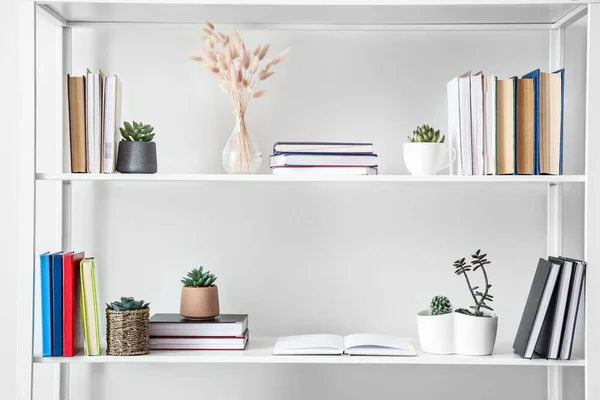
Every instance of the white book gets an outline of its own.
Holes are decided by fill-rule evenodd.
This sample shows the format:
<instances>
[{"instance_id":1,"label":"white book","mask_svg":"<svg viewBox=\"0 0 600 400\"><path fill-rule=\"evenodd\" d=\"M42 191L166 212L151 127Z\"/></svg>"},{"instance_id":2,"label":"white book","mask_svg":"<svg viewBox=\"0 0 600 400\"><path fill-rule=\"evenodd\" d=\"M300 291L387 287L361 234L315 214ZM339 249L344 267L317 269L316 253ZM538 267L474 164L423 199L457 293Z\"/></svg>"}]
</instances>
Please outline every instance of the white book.
<instances>
[{"instance_id":1,"label":"white book","mask_svg":"<svg viewBox=\"0 0 600 400\"><path fill-rule=\"evenodd\" d=\"M102 138L103 116L102 110L103 102L103 91L104 75L101 70L97 73L92 73L87 69L86 76L87 87L86 102L86 141L88 161L88 173L101 173L102 169L102 153L103 142Z\"/></svg>"},{"instance_id":2,"label":"white book","mask_svg":"<svg viewBox=\"0 0 600 400\"><path fill-rule=\"evenodd\" d=\"M342 355L387 356L417 356L412 344L408 340L392 336L373 334L363 334L365 333L343 336L328 334L318 334L294 336L282 337L277 340L273 350L273 355Z\"/></svg>"},{"instance_id":3,"label":"white book","mask_svg":"<svg viewBox=\"0 0 600 400\"><path fill-rule=\"evenodd\" d=\"M462 161L460 144L460 137L461 133L460 126L460 111L459 78L456 77L447 83L447 96L448 118L448 131L447 135L448 145L456 150L457 157L455 159L449 166L449 171L450 175L462 175Z\"/></svg>"},{"instance_id":4,"label":"white book","mask_svg":"<svg viewBox=\"0 0 600 400\"><path fill-rule=\"evenodd\" d=\"M371 167L274 167L272 170L274 175L298 176L299 175L377 175L378 171L377 168Z\"/></svg>"},{"instance_id":5,"label":"white book","mask_svg":"<svg viewBox=\"0 0 600 400\"><path fill-rule=\"evenodd\" d=\"M85 104L86 124L86 145L87 167L87 173L93 172L94 166L96 165L94 157L95 154L93 150L95 118L94 107L95 90L94 79L94 74L88 69L86 72L86 100Z\"/></svg>"},{"instance_id":6,"label":"white book","mask_svg":"<svg viewBox=\"0 0 600 400\"><path fill-rule=\"evenodd\" d=\"M485 109L484 116L484 173L487 175L496 175L496 145L497 123L496 117L497 107L497 98L496 91L497 77L494 75L484 77L484 105Z\"/></svg>"},{"instance_id":7,"label":"white book","mask_svg":"<svg viewBox=\"0 0 600 400\"><path fill-rule=\"evenodd\" d=\"M290 166L301 167L336 166L340 167L351 166L376 167L378 163L377 155L372 154L366 155L338 154L300 154L289 153L270 156L270 167Z\"/></svg>"},{"instance_id":8,"label":"white book","mask_svg":"<svg viewBox=\"0 0 600 400\"><path fill-rule=\"evenodd\" d=\"M560 351L560 359L566 360L571 358L573 340L582 291L585 276L586 262L575 261L576 265L573 275L564 325L564 329Z\"/></svg>"},{"instance_id":9,"label":"white book","mask_svg":"<svg viewBox=\"0 0 600 400\"><path fill-rule=\"evenodd\" d=\"M548 354L548 359L558 359L563 330L563 325L571 283L573 269L575 264L571 261L565 260L561 269L556 302L552 324L552 328L549 345Z\"/></svg>"},{"instance_id":10,"label":"white book","mask_svg":"<svg viewBox=\"0 0 600 400\"><path fill-rule=\"evenodd\" d=\"M117 76L113 75L104 77L104 94L103 98L104 102L103 111L103 150L102 173L113 173L116 169L116 157L118 137L118 130L120 123L120 101L121 83Z\"/></svg>"},{"instance_id":11,"label":"white book","mask_svg":"<svg viewBox=\"0 0 600 400\"><path fill-rule=\"evenodd\" d=\"M471 145L472 151L473 175L484 175L484 162L483 158L484 150L484 112L483 89L483 76L481 71L471 75L471 83L470 87L471 93Z\"/></svg>"},{"instance_id":12,"label":"white book","mask_svg":"<svg viewBox=\"0 0 600 400\"><path fill-rule=\"evenodd\" d=\"M460 147L461 151L458 155L461 159L462 175L472 175L473 173L472 151L471 134L471 106L470 71L458 77L459 89L459 107L460 129Z\"/></svg>"}]
</instances>

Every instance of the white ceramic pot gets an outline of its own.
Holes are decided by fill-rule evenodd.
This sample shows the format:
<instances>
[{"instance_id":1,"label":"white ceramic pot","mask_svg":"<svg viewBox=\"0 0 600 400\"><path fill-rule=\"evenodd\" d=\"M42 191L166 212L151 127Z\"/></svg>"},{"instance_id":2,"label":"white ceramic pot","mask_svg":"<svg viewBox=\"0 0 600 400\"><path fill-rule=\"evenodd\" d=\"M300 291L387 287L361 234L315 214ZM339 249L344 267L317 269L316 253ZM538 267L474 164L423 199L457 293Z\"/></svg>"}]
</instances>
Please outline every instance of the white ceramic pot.
<instances>
[{"instance_id":1,"label":"white ceramic pot","mask_svg":"<svg viewBox=\"0 0 600 400\"><path fill-rule=\"evenodd\" d=\"M439 171L448 167L456 159L456 150L450 146L448 149L444 143L415 143L412 142L403 144L403 151L404 161L406 166L412 175L435 175ZM449 162L442 166L447 150L449 153Z\"/></svg>"},{"instance_id":2,"label":"white ceramic pot","mask_svg":"<svg viewBox=\"0 0 600 400\"><path fill-rule=\"evenodd\" d=\"M496 339L498 323L498 317L494 314L489 314L489 317L479 317L471 316L454 312L454 331L455 353L463 355L479 356L490 355L493 351Z\"/></svg>"},{"instance_id":3,"label":"white ceramic pot","mask_svg":"<svg viewBox=\"0 0 600 400\"><path fill-rule=\"evenodd\" d=\"M427 353L438 354L454 354L454 313L450 313L441 315L431 315L430 309L417 313L417 322L418 334L422 350Z\"/></svg>"}]
</instances>

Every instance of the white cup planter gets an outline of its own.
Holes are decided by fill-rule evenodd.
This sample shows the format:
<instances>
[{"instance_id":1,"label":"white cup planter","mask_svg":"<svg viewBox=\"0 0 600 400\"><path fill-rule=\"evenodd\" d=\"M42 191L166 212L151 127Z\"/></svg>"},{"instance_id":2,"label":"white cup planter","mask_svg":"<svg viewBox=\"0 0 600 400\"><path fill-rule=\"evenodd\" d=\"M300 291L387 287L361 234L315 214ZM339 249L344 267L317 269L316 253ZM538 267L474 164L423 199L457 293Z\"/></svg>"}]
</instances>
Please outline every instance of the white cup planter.
<instances>
[{"instance_id":1,"label":"white cup planter","mask_svg":"<svg viewBox=\"0 0 600 400\"><path fill-rule=\"evenodd\" d=\"M454 312L436 316L431 315L428 309L417 314L417 325L419 338L422 350L427 353L438 354L454 354L474 356L492 355L496 339L498 317L490 312L488 317L476 317Z\"/></svg>"},{"instance_id":2,"label":"white cup planter","mask_svg":"<svg viewBox=\"0 0 600 400\"><path fill-rule=\"evenodd\" d=\"M456 158L456 150L450 146L448 149L444 143L423 142L415 143L403 143L403 151L404 161L406 166L412 175L435 175L441 170L448 167ZM446 152L449 152L449 162L442 166Z\"/></svg>"}]
</instances>

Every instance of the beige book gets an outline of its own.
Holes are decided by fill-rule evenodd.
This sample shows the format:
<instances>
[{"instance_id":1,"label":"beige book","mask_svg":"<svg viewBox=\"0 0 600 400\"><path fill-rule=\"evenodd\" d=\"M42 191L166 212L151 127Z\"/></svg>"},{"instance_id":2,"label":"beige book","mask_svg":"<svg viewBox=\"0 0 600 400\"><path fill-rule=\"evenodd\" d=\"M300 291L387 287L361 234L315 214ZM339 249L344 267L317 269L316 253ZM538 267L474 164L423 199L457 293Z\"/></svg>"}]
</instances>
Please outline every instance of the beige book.
<instances>
[{"instance_id":1,"label":"beige book","mask_svg":"<svg viewBox=\"0 0 600 400\"><path fill-rule=\"evenodd\" d=\"M497 80L497 156L497 164L498 174L514 174L515 154L515 94L514 79Z\"/></svg>"},{"instance_id":2,"label":"beige book","mask_svg":"<svg viewBox=\"0 0 600 400\"><path fill-rule=\"evenodd\" d=\"M516 126L516 154L517 174L532 175L534 172L534 87L532 79L517 79Z\"/></svg>"},{"instance_id":3,"label":"beige book","mask_svg":"<svg viewBox=\"0 0 600 400\"><path fill-rule=\"evenodd\" d=\"M550 170L550 165L551 132L552 119L551 116L551 107L550 80L551 74L542 72L541 71L539 81L539 152L540 174L547 174Z\"/></svg>"},{"instance_id":4,"label":"beige book","mask_svg":"<svg viewBox=\"0 0 600 400\"><path fill-rule=\"evenodd\" d=\"M67 80L68 88L69 129L70 139L71 173L84 173L87 171L86 156L86 136L85 113L85 76L77 77L69 75Z\"/></svg>"},{"instance_id":5,"label":"beige book","mask_svg":"<svg viewBox=\"0 0 600 400\"><path fill-rule=\"evenodd\" d=\"M562 87L561 74L550 74L550 111L551 117L549 153L550 167L547 172L540 172L555 175L560 174L560 145L562 107Z\"/></svg>"}]
</instances>

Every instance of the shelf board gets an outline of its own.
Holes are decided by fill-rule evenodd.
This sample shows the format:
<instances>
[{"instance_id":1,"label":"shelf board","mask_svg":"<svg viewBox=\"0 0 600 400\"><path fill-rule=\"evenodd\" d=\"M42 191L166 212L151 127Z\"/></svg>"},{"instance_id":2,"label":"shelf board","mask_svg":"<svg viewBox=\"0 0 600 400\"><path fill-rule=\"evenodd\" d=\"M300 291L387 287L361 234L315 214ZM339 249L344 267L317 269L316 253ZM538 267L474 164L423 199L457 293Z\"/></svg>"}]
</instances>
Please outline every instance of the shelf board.
<instances>
[{"instance_id":1,"label":"shelf board","mask_svg":"<svg viewBox=\"0 0 600 400\"><path fill-rule=\"evenodd\" d=\"M417 349L418 357L330 356L272 356L272 349L276 339L267 337L260 337L249 340L246 351L152 351L149 355L124 357L103 355L99 356L88 356L80 355L73 357L34 357L34 363L227 363L270 364L395 364L418 365L480 365L513 366L551 366L580 367L585 366L585 361L581 358L568 360L524 359L514 353L509 345L497 346L493 355L480 357L451 355L439 355L425 354ZM413 340L413 345L419 341Z\"/></svg>"},{"instance_id":2,"label":"shelf board","mask_svg":"<svg viewBox=\"0 0 600 400\"><path fill-rule=\"evenodd\" d=\"M267 174L245 175L211 174L79 174L64 173L58 174L38 173L35 178L39 181L129 181L186 182L278 182L366 182L370 183L391 182L418 183L543 183L582 183L586 181L586 175L569 175L551 176L543 175L537 176L525 175L517 176L513 175L493 176L454 176L446 175L424 176L400 175L356 176L332 175L308 175L286 176Z\"/></svg>"},{"instance_id":3,"label":"shelf board","mask_svg":"<svg viewBox=\"0 0 600 400\"><path fill-rule=\"evenodd\" d=\"M504 1L500 0L477 1L467 0L442 1L438 0L347 0L323 5L321 0L309 0L301 2L294 0L230 0L223 4L217 4L212 0L178 0L175 5L166 0L43 0L38 2L66 22L83 23L95 22L106 23L173 23L196 24L207 19L219 24L254 25L301 25L305 24L326 25L400 25L415 24L424 25L447 24L551 24L559 20L580 5L579 1L555 0Z\"/></svg>"}]
</instances>

